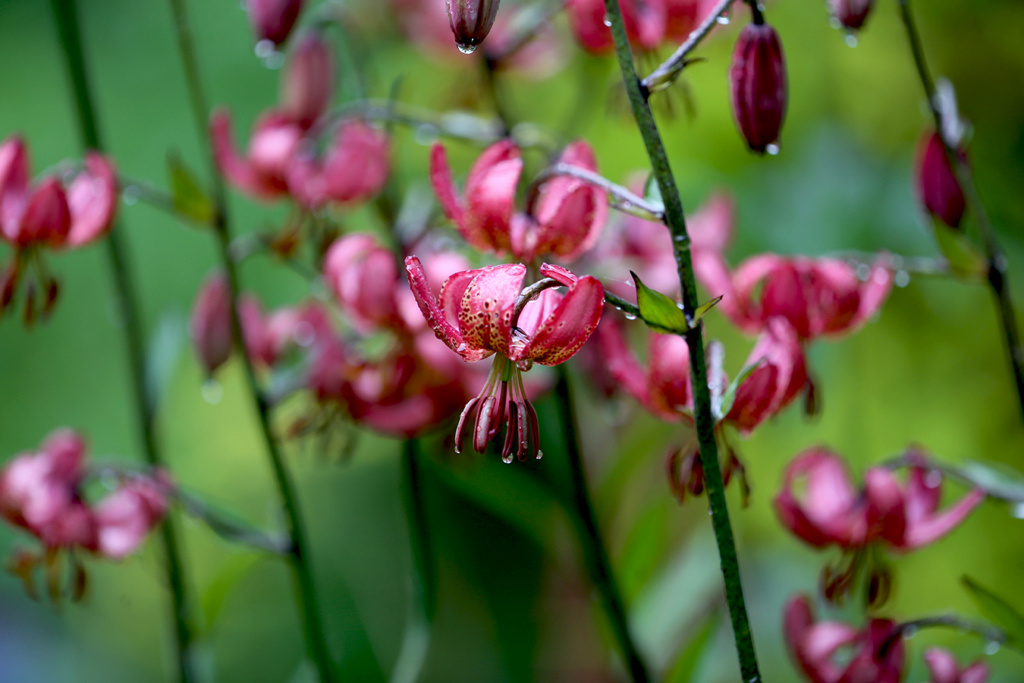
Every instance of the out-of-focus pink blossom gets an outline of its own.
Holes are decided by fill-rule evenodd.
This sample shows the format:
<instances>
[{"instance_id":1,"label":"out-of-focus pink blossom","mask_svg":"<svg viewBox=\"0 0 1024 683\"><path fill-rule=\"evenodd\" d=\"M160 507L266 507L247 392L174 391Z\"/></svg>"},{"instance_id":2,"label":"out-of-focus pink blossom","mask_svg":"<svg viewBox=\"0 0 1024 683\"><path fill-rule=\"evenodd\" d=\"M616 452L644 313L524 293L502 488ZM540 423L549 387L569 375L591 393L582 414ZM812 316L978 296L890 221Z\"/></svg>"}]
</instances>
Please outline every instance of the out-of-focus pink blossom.
<instances>
[{"instance_id":1,"label":"out-of-focus pink blossom","mask_svg":"<svg viewBox=\"0 0 1024 683\"><path fill-rule=\"evenodd\" d=\"M777 143L787 107L788 93L785 62L779 38L774 28L767 24L752 23L744 27L737 41L730 69L731 98L734 116L748 146L754 152L763 153Z\"/></svg>"},{"instance_id":2,"label":"out-of-focus pink blossom","mask_svg":"<svg viewBox=\"0 0 1024 683\"><path fill-rule=\"evenodd\" d=\"M909 468L906 484L901 485L890 469L878 467L867 470L863 490L855 490L841 457L823 449L810 449L798 455L786 469L783 487L773 502L780 521L798 537L816 548L836 545L845 549L857 549L876 542L898 551L909 551L934 542L958 526L985 497L981 489L975 489L945 510L939 510L942 477L937 471L929 469L923 455L915 450L907 456L917 463ZM796 493L799 482L803 484L803 496Z\"/></svg>"},{"instance_id":3,"label":"out-of-focus pink blossom","mask_svg":"<svg viewBox=\"0 0 1024 683\"><path fill-rule=\"evenodd\" d=\"M246 7L252 27L258 39L270 41L276 45L280 45L286 41L297 20L302 8L303 0L246 0Z\"/></svg>"},{"instance_id":4,"label":"out-of-focus pink blossom","mask_svg":"<svg viewBox=\"0 0 1024 683\"><path fill-rule=\"evenodd\" d=\"M844 29L852 31L862 28L874 4L874 0L829 0L828 5L832 15Z\"/></svg>"},{"instance_id":5,"label":"out-of-focus pink blossom","mask_svg":"<svg viewBox=\"0 0 1024 683\"><path fill-rule=\"evenodd\" d=\"M760 332L771 318L780 317L788 321L801 340L811 340L820 336L845 334L857 329L879 310L892 287L892 275L885 266L877 264L871 268L865 281L861 281L855 268L844 262L828 258L816 259L765 254L749 258L730 274L722 258L709 254L695 273L712 296L724 296L718 308L746 333Z\"/></svg>"},{"instance_id":6,"label":"out-of-focus pink blossom","mask_svg":"<svg viewBox=\"0 0 1024 683\"><path fill-rule=\"evenodd\" d=\"M211 375L230 358L233 346L229 285L226 274L217 270L205 280L194 304L190 324L190 335L199 360L207 375Z\"/></svg>"},{"instance_id":7,"label":"out-of-focus pink blossom","mask_svg":"<svg viewBox=\"0 0 1024 683\"><path fill-rule=\"evenodd\" d=\"M548 254L570 262L595 244L607 216L607 198L604 192L576 178L562 176L550 179L539 188L533 216L515 212L516 192L522 169L521 152L511 140L503 140L488 147L470 169L462 196L458 195L443 146L435 144L431 153L431 182L444 212L468 242L477 249L502 254L510 252L524 262ZM596 162L591 148L583 141L571 143L563 152L559 161L596 172Z\"/></svg>"},{"instance_id":8,"label":"out-of-focus pink blossom","mask_svg":"<svg viewBox=\"0 0 1024 683\"><path fill-rule=\"evenodd\" d=\"M264 313L259 303L254 297L244 295L240 298L239 310L247 354L254 362L266 367L272 367L293 348L314 348L332 337L333 332L328 313L319 303L314 302L278 309L268 315Z\"/></svg>"},{"instance_id":9,"label":"out-of-focus pink blossom","mask_svg":"<svg viewBox=\"0 0 1024 683\"><path fill-rule=\"evenodd\" d=\"M323 274L325 280L344 310L363 331L369 331L376 326L392 329L401 328L403 324L398 308L397 297L400 285L403 291L407 289L400 279L395 253L381 245L376 238L368 234L353 233L335 241L326 252L323 264Z\"/></svg>"},{"instance_id":10,"label":"out-of-focus pink blossom","mask_svg":"<svg viewBox=\"0 0 1024 683\"><path fill-rule=\"evenodd\" d=\"M945 148L939 133L933 130L925 133L918 147L916 181L918 196L928 213L950 227L959 228L966 208L966 200L953 168L946 154ZM963 152L956 152L963 157Z\"/></svg>"},{"instance_id":11,"label":"out-of-focus pink blossom","mask_svg":"<svg viewBox=\"0 0 1024 683\"><path fill-rule=\"evenodd\" d=\"M94 517L97 530L98 553L110 559L121 559L131 554L141 545L145 538L163 519L167 510L167 502L164 484L148 478L128 479L113 493L102 500L94 509Z\"/></svg>"},{"instance_id":12,"label":"out-of-focus pink blossom","mask_svg":"<svg viewBox=\"0 0 1024 683\"><path fill-rule=\"evenodd\" d=\"M294 161L305 131L299 123L284 113L272 110L263 114L256 123L249 143L247 157L239 156L234 147L230 114L223 109L212 114L210 130L214 154L218 168L228 181L240 191L257 199L272 200L288 193L288 172Z\"/></svg>"},{"instance_id":13,"label":"out-of-focus pink blossom","mask_svg":"<svg viewBox=\"0 0 1024 683\"><path fill-rule=\"evenodd\" d=\"M117 205L117 183L113 165L107 158L95 153L87 154L82 169L67 187L55 176L45 178L35 187L31 186L27 151L21 137L11 136L0 145L0 237L19 250L37 246L73 248L87 244L105 235L112 223Z\"/></svg>"},{"instance_id":14,"label":"out-of-focus pink blossom","mask_svg":"<svg viewBox=\"0 0 1024 683\"><path fill-rule=\"evenodd\" d=\"M302 35L291 54L281 82L281 109L284 114L301 126L308 128L324 113L331 101L334 91L334 54L329 44L325 42L319 31L312 30Z\"/></svg>"},{"instance_id":15,"label":"out-of-focus pink blossom","mask_svg":"<svg viewBox=\"0 0 1024 683\"><path fill-rule=\"evenodd\" d=\"M840 622L816 621L809 600L804 596L797 596L787 602L784 615L784 631L787 648L805 679L813 683L898 683L902 678L905 656L904 646L896 623L887 619L872 619L865 628L859 630ZM843 657L840 651L850 651L850 657Z\"/></svg>"},{"instance_id":16,"label":"out-of-focus pink blossom","mask_svg":"<svg viewBox=\"0 0 1024 683\"><path fill-rule=\"evenodd\" d=\"M666 0L623 0L620 4L629 42L636 48L649 51L656 49L665 38L668 21ZM578 42L585 50L593 54L607 54L613 50L614 44L609 26L605 24L606 14L604 0L567 0L566 8L571 28Z\"/></svg>"},{"instance_id":17,"label":"out-of-focus pink blossom","mask_svg":"<svg viewBox=\"0 0 1024 683\"><path fill-rule=\"evenodd\" d=\"M315 208L327 203L350 204L366 200L379 192L386 182L390 167L388 138L384 133L361 121L352 119L343 122L339 125L323 158L317 158L311 150L303 150L296 155L287 172L287 185L292 196L304 206Z\"/></svg>"},{"instance_id":18,"label":"out-of-focus pink blossom","mask_svg":"<svg viewBox=\"0 0 1024 683\"><path fill-rule=\"evenodd\" d=\"M990 671L988 665L982 661L976 661L961 670L952 654L945 649L933 647L926 650L923 656L930 675L929 683L984 683L988 680Z\"/></svg>"},{"instance_id":19,"label":"out-of-focus pink blossom","mask_svg":"<svg viewBox=\"0 0 1024 683\"><path fill-rule=\"evenodd\" d=\"M510 463L513 451L523 460L530 454L539 458L539 431L536 414L526 395L521 374L535 362L545 365L555 365L566 361L580 349L597 326L603 309L604 290L600 283L591 276L577 277L566 269L545 264L540 267L541 275L568 288L564 296L548 287L527 302L520 302L527 268L520 264L509 264L456 273L445 282L438 298L430 288L422 265L416 257L407 257L406 267L411 287L424 318L437 336L466 361L477 361L497 353L486 387L464 409L456 435L457 448L467 417L476 412L473 442L477 452L483 452L487 442L498 435L507 418L506 435L502 454L503 460Z\"/></svg>"}]
</instances>

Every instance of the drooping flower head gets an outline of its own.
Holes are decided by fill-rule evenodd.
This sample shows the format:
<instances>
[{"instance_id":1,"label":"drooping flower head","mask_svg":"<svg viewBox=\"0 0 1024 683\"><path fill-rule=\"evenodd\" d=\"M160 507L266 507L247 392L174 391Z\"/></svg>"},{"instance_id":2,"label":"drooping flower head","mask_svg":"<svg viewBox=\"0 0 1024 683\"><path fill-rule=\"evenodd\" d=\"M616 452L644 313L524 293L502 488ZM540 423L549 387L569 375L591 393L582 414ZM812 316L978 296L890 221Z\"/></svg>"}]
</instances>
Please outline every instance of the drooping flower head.
<instances>
[{"instance_id":1,"label":"drooping flower head","mask_svg":"<svg viewBox=\"0 0 1024 683\"><path fill-rule=\"evenodd\" d=\"M530 262L547 254L569 262L595 245L607 216L607 198L604 192L574 177L562 176L551 179L539 186L532 214L516 212L516 192L523 165L519 148L510 140L502 140L485 149L468 173L462 197L457 192L443 145L435 144L431 152L431 183L446 216L452 221L469 244L480 250L499 254L512 253L519 261ZM567 146L558 161L596 172L596 161L588 143L577 141Z\"/></svg>"},{"instance_id":2,"label":"drooping flower head","mask_svg":"<svg viewBox=\"0 0 1024 683\"><path fill-rule=\"evenodd\" d=\"M985 497L980 489L973 490L944 510L939 510L942 476L938 471L930 469L923 453L912 448L905 457L911 464L906 483L901 485L893 472L883 466L868 469L861 490L855 488L840 456L823 449L813 448L799 454L787 467L782 488L774 500L774 506L781 523L803 541L817 549L836 545L844 552L839 568L827 567L822 576L826 597L840 601L853 587L862 569L868 574L868 598L870 603L884 602L888 594L889 571L877 549L907 552L932 543L953 530Z\"/></svg>"},{"instance_id":3,"label":"drooping flower head","mask_svg":"<svg viewBox=\"0 0 1024 683\"><path fill-rule=\"evenodd\" d=\"M539 458L538 429L536 413L526 396L521 376L534 362L544 365L557 365L567 360L579 350L596 328L601 316L604 293L601 283L591 276L577 277L566 269L545 264L539 270L546 280L532 290L522 289L527 267L520 264L500 265L456 273L446 280L438 298L429 287L423 267L416 257L407 257L406 268L413 293L424 317L436 336L467 361L478 361L496 355L490 376L482 392L466 406L456 433L457 446L469 414L476 412L473 442L477 452L483 452L487 442L496 436L507 419L507 427L502 456L506 462L511 462L513 451L521 460L532 454ZM564 295L552 290L551 285L563 285L568 289Z\"/></svg>"},{"instance_id":4,"label":"drooping flower head","mask_svg":"<svg viewBox=\"0 0 1024 683\"><path fill-rule=\"evenodd\" d=\"M899 683L902 678L905 660L905 650L898 625L890 619L873 619L862 629L856 629L842 622L816 621L809 600L804 596L796 596L786 603L784 615L784 633L787 647L804 678L811 683ZM843 656L848 651L850 656Z\"/></svg>"},{"instance_id":5,"label":"drooping flower head","mask_svg":"<svg viewBox=\"0 0 1024 683\"><path fill-rule=\"evenodd\" d=\"M742 134L750 150L759 153L776 150L780 132L787 108L788 94L786 67L780 40L774 28L764 23L752 23L744 27L737 41L730 69L730 82L733 113Z\"/></svg>"},{"instance_id":6,"label":"drooping flower head","mask_svg":"<svg viewBox=\"0 0 1024 683\"><path fill-rule=\"evenodd\" d=\"M116 209L118 193L114 166L106 157L92 152L87 154L81 169L68 185L59 176L48 176L32 186L26 146L19 136L11 136L0 145L0 238L14 248L14 259L0 271L0 316L12 301L22 280L28 278L26 286L25 321L30 324L37 314L36 298L42 296L41 314L49 313L57 298L59 284L47 271L40 254L43 249L65 249L81 247L103 237L111 227Z\"/></svg>"},{"instance_id":7,"label":"drooping flower head","mask_svg":"<svg viewBox=\"0 0 1024 683\"><path fill-rule=\"evenodd\" d=\"M966 209L966 200L954 170L948 158L942 138L937 131L932 130L925 133L919 144L916 162L916 186L919 199L928 213L936 219L953 228L959 227ZM956 154L964 158L966 154L961 150L956 150Z\"/></svg>"}]
</instances>

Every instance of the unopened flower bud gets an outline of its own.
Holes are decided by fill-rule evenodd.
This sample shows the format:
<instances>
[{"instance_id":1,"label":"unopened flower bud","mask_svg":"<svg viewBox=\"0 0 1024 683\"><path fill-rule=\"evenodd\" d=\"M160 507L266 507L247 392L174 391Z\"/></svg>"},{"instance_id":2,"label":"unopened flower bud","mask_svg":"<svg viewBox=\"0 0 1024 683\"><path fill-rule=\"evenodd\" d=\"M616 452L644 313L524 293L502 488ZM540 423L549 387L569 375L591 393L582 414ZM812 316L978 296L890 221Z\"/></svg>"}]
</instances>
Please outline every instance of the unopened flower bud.
<instances>
[{"instance_id":1,"label":"unopened flower bud","mask_svg":"<svg viewBox=\"0 0 1024 683\"><path fill-rule=\"evenodd\" d=\"M919 147L917 161L917 187L919 196L927 211L934 217L950 227L958 228L965 212L965 198L954 171L946 154L942 140L937 132L932 131L926 134Z\"/></svg>"},{"instance_id":2,"label":"unopened flower bud","mask_svg":"<svg viewBox=\"0 0 1024 683\"><path fill-rule=\"evenodd\" d=\"M317 31L309 31L302 36L291 55L290 60L282 81L282 102L284 112L296 122L303 126L309 126L319 118L329 105L333 94L334 82L334 56L330 47Z\"/></svg>"},{"instance_id":3,"label":"unopened flower bud","mask_svg":"<svg viewBox=\"0 0 1024 683\"><path fill-rule=\"evenodd\" d=\"M230 357L233 346L230 305L229 285L225 275L218 272L208 278L203 285L193 308L190 331L193 343L200 361L206 373L210 375Z\"/></svg>"},{"instance_id":4,"label":"unopened flower bud","mask_svg":"<svg viewBox=\"0 0 1024 683\"><path fill-rule=\"evenodd\" d=\"M303 4L303 0L246 0L246 6L253 29L259 40L269 40L275 45L279 45L285 42L297 20Z\"/></svg>"},{"instance_id":5,"label":"unopened flower bud","mask_svg":"<svg viewBox=\"0 0 1024 683\"><path fill-rule=\"evenodd\" d=\"M832 15L839 24L844 28L851 31L860 29L865 22L872 8L874 0L828 0L829 8Z\"/></svg>"},{"instance_id":6,"label":"unopened flower bud","mask_svg":"<svg viewBox=\"0 0 1024 683\"><path fill-rule=\"evenodd\" d=\"M483 41L493 25L499 4L499 0L446 0L446 5L450 26L454 35L459 50L467 54L472 53Z\"/></svg>"},{"instance_id":7,"label":"unopened flower bud","mask_svg":"<svg viewBox=\"0 0 1024 683\"><path fill-rule=\"evenodd\" d=\"M777 151L777 142L787 106L787 81L784 57L779 39L775 30L767 24L749 24L742 30L735 48L730 73L732 104L735 118L743 135L752 151L760 153Z\"/></svg>"}]
</instances>

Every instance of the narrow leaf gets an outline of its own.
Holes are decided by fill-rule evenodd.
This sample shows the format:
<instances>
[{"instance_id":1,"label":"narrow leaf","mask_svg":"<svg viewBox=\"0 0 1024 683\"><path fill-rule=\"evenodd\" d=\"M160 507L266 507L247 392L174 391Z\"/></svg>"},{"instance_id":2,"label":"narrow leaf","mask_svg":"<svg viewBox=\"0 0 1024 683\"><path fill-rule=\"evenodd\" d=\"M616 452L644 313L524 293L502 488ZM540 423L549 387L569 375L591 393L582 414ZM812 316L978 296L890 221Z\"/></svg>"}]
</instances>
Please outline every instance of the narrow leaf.
<instances>
[{"instance_id":1,"label":"narrow leaf","mask_svg":"<svg viewBox=\"0 0 1024 683\"><path fill-rule=\"evenodd\" d=\"M637 299L640 316L648 326L659 332L678 334L685 334L689 328L686 318L683 312L671 298L646 286L635 272L630 271L635 283L637 291Z\"/></svg>"},{"instance_id":2,"label":"narrow leaf","mask_svg":"<svg viewBox=\"0 0 1024 683\"><path fill-rule=\"evenodd\" d=\"M644 199L650 203L664 207L664 201L661 192L660 186L656 179L655 175L651 174L646 181L644 189Z\"/></svg>"},{"instance_id":3,"label":"narrow leaf","mask_svg":"<svg viewBox=\"0 0 1024 683\"><path fill-rule=\"evenodd\" d=\"M721 295L697 307L693 316L691 323L691 327L696 326L707 312L709 311L723 299L724 295Z\"/></svg>"},{"instance_id":4,"label":"narrow leaf","mask_svg":"<svg viewBox=\"0 0 1024 683\"><path fill-rule=\"evenodd\" d=\"M744 367L736 378L732 382L723 394L721 404L716 410L713 405L713 410L716 420L720 420L729 413L735 401L737 392L739 387L751 374L755 370L760 366L762 361L759 361Z\"/></svg>"},{"instance_id":5,"label":"narrow leaf","mask_svg":"<svg viewBox=\"0 0 1024 683\"><path fill-rule=\"evenodd\" d=\"M694 680L697 668L702 659L720 622L720 613L716 610L710 613L693 636L689 639L680 651L666 676L666 680L672 683L685 683Z\"/></svg>"},{"instance_id":6,"label":"narrow leaf","mask_svg":"<svg viewBox=\"0 0 1024 683\"><path fill-rule=\"evenodd\" d=\"M960 579L983 615L1003 630L1006 634L1007 644L1019 650L1024 649L1024 617L1012 606L1003 599L965 575Z\"/></svg>"},{"instance_id":7,"label":"narrow leaf","mask_svg":"<svg viewBox=\"0 0 1024 683\"><path fill-rule=\"evenodd\" d=\"M168 169L170 180L173 208L180 214L198 223L206 225L212 224L214 215L214 207L212 202L189 168L185 165L177 154L172 153L168 157Z\"/></svg>"},{"instance_id":8,"label":"narrow leaf","mask_svg":"<svg viewBox=\"0 0 1024 683\"><path fill-rule=\"evenodd\" d=\"M146 398L150 406L155 408L166 391L185 343L187 321L181 310L170 310L161 315L148 346L145 360Z\"/></svg>"}]
</instances>

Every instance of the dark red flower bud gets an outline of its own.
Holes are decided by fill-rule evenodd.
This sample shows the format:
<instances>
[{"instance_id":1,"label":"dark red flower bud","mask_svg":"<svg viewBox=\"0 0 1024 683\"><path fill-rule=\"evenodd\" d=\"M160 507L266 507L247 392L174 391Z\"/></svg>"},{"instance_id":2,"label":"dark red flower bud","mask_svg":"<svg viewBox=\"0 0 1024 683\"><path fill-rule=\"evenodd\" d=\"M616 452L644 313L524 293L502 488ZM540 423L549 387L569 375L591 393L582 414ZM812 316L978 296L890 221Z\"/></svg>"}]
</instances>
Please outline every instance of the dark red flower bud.
<instances>
[{"instance_id":1,"label":"dark red flower bud","mask_svg":"<svg viewBox=\"0 0 1024 683\"><path fill-rule=\"evenodd\" d=\"M965 210L965 198L953 169L946 154L942 140L937 132L929 131L919 145L917 161L917 187L919 196L926 209L932 216L953 228L959 227Z\"/></svg>"},{"instance_id":2,"label":"dark red flower bud","mask_svg":"<svg viewBox=\"0 0 1024 683\"><path fill-rule=\"evenodd\" d=\"M246 6L253 29L259 40L269 40L275 45L280 45L286 41L297 20L303 4L303 0L246 0Z\"/></svg>"},{"instance_id":3,"label":"dark red flower bud","mask_svg":"<svg viewBox=\"0 0 1024 683\"><path fill-rule=\"evenodd\" d=\"M334 91L334 56L330 47L317 31L310 31L301 36L291 55L281 86L282 110L296 122L305 127L312 125L329 106Z\"/></svg>"},{"instance_id":4,"label":"dark red flower bud","mask_svg":"<svg viewBox=\"0 0 1024 683\"><path fill-rule=\"evenodd\" d=\"M784 58L778 35L772 27L766 24L749 24L742 30L735 48L730 73L732 104L737 123L751 150L760 153L777 151L777 143L787 104L787 82Z\"/></svg>"},{"instance_id":5,"label":"dark red flower bud","mask_svg":"<svg viewBox=\"0 0 1024 683\"><path fill-rule=\"evenodd\" d=\"M857 30L861 28L865 22L872 8L874 0L829 0L829 8L832 15L839 23L844 28L850 30Z\"/></svg>"},{"instance_id":6,"label":"dark red flower bud","mask_svg":"<svg viewBox=\"0 0 1024 683\"><path fill-rule=\"evenodd\" d=\"M489 32L494 22L500 0L446 0L446 5L450 26L453 32L459 50L467 54L472 53L482 42Z\"/></svg>"}]
</instances>

